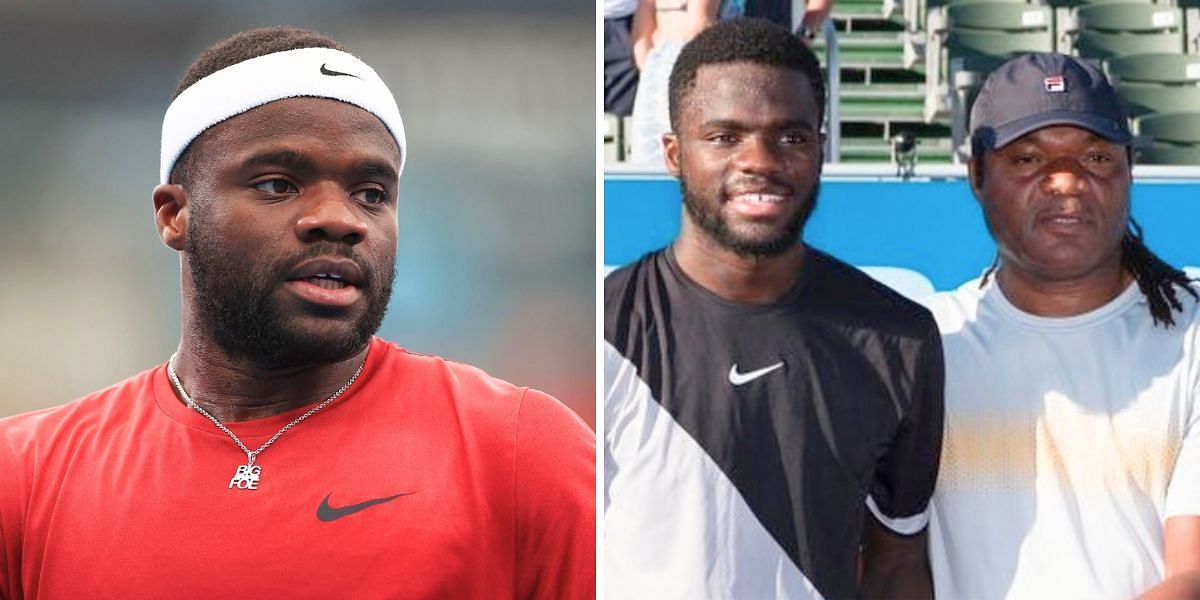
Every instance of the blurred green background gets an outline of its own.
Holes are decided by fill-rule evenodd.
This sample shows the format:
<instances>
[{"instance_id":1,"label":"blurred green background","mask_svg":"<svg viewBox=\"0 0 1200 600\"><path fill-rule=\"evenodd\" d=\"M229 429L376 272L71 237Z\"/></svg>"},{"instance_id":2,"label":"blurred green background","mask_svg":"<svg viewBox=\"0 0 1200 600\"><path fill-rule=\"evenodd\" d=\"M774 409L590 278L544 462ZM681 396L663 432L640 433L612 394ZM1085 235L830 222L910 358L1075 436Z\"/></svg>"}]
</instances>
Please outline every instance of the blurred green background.
<instances>
[{"instance_id":1,"label":"blurred green background","mask_svg":"<svg viewBox=\"0 0 1200 600\"><path fill-rule=\"evenodd\" d=\"M517 384L539 388L560 398L595 426L595 10L594 3L504 0L371 2L124 1L100 3L0 2L0 290L0 416L63 403L164 362L178 343L180 313L178 259L156 236L150 193L157 181L160 121L184 69L203 48L234 32L269 25L293 25L328 33L375 68L394 91L405 120L411 155L400 183L399 244L395 293L380 335L409 349L470 363Z\"/></svg>"}]
</instances>

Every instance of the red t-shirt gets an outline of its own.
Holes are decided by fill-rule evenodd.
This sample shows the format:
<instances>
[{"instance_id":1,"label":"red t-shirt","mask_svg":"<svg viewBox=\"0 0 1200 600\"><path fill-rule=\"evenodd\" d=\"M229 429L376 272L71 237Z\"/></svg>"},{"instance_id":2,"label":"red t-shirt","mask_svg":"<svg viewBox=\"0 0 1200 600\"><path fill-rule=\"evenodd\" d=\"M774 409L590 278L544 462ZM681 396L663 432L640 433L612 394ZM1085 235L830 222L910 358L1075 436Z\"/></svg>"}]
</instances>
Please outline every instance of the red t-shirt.
<instances>
[{"instance_id":1,"label":"red t-shirt","mask_svg":"<svg viewBox=\"0 0 1200 600\"><path fill-rule=\"evenodd\" d=\"M227 435L176 399L163 365L67 405L0 420L0 598L282 597L297 598L595 598L595 487L594 436L578 417L548 395L497 380L472 367L413 353L375 338L361 377L340 399L291 429L258 457L262 477L256 490L229 489L231 477L247 458ZM278 416L228 425L249 448L256 448L308 406Z\"/></svg>"}]
</instances>

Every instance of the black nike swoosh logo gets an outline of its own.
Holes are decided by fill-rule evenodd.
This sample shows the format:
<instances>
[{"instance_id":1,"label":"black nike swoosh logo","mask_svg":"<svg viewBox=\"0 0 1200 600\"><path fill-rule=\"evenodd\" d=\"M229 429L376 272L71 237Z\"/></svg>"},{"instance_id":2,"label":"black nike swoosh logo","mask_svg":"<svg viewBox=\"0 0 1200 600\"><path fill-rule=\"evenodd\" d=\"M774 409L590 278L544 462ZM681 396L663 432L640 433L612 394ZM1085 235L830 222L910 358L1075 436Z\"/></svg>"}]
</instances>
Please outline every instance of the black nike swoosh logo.
<instances>
[{"instance_id":1,"label":"black nike swoosh logo","mask_svg":"<svg viewBox=\"0 0 1200 600\"><path fill-rule=\"evenodd\" d=\"M387 497L374 499L341 507L331 507L328 502L331 494L326 496L317 508L316 515L319 520L325 522L329 522L358 512L370 507L392 501L400 497L413 494L416 492L408 492Z\"/></svg>"},{"instance_id":2,"label":"black nike swoosh logo","mask_svg":"<svg viewBox=\"0 0 1200 600\"><path fill-rule=\"evenodd\" d=\"M326 68L325 64L322 64L320 68L320 72L325 75L330 76L348 76L362 79L358 76L353 74L342 72L330 70Z\"/></svg>"}]
</instances>

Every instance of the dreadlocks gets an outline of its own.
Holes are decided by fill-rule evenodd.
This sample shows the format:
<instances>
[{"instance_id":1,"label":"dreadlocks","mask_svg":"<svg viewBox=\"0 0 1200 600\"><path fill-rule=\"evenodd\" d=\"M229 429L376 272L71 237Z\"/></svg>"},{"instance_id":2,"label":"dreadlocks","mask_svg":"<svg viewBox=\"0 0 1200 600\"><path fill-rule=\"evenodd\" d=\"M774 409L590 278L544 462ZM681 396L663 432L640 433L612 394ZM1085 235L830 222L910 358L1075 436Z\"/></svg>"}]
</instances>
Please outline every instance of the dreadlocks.
<instances>
[{"instance_id":1,"label":"dreadlocks","mask_svg":"<svg viewBox=\"0 0 1200 600\"><path fill-rule=\"evenodd\" d=\"M1179 286L1195 299L1200 299L1195 290L1189 285L1192 280L1181 270L1173 267L1151 252L1144 242L1141 226L1130 217L1129 226L1121 241L1121 263L1135 278L1140 290L1147 299L1150 311L1155 323L1169 327L1175 325L1172 310L1183 310L1174 287Z\"/></svg>"}]
</instances>

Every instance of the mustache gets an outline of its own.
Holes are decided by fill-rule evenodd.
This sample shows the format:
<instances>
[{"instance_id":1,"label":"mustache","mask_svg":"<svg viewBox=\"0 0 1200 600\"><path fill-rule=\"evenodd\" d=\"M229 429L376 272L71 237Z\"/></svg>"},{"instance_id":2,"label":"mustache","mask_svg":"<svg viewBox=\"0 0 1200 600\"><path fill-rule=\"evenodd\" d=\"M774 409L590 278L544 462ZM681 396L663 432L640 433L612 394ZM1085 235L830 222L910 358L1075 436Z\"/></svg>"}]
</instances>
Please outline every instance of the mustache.
<instances>
[{"instance_id":1,"label":"mustache","mask_svg":"<svg viewBox=\"0 0 1200 600\"><path fill-rule=\"evenodd\" d=\"M306 247L304 251L294 256L284 263L272 268L270 275L273 279L282 281L302 263L311 259L323 257L337 257L350 260L359 268L363 275L363 279L358 286L363 289L372 289L376 280L376 271L370 264L363 260L350 246L329 242L322 242Z\"/></svg>"},{"instance_id":2,"label":"mustache","mask_svg":"<svg viewBox=\"0 0 1200 600\"><path fill-rule=\"evenodd\" d=\"M727 194L731 194L749 190L767 190L773 193L779 193L790 196L796 192L794 186L787 182L768 175L746 174L741 174L727 180L723 185L723 191Z\"/></svg>"}]
</instances>

